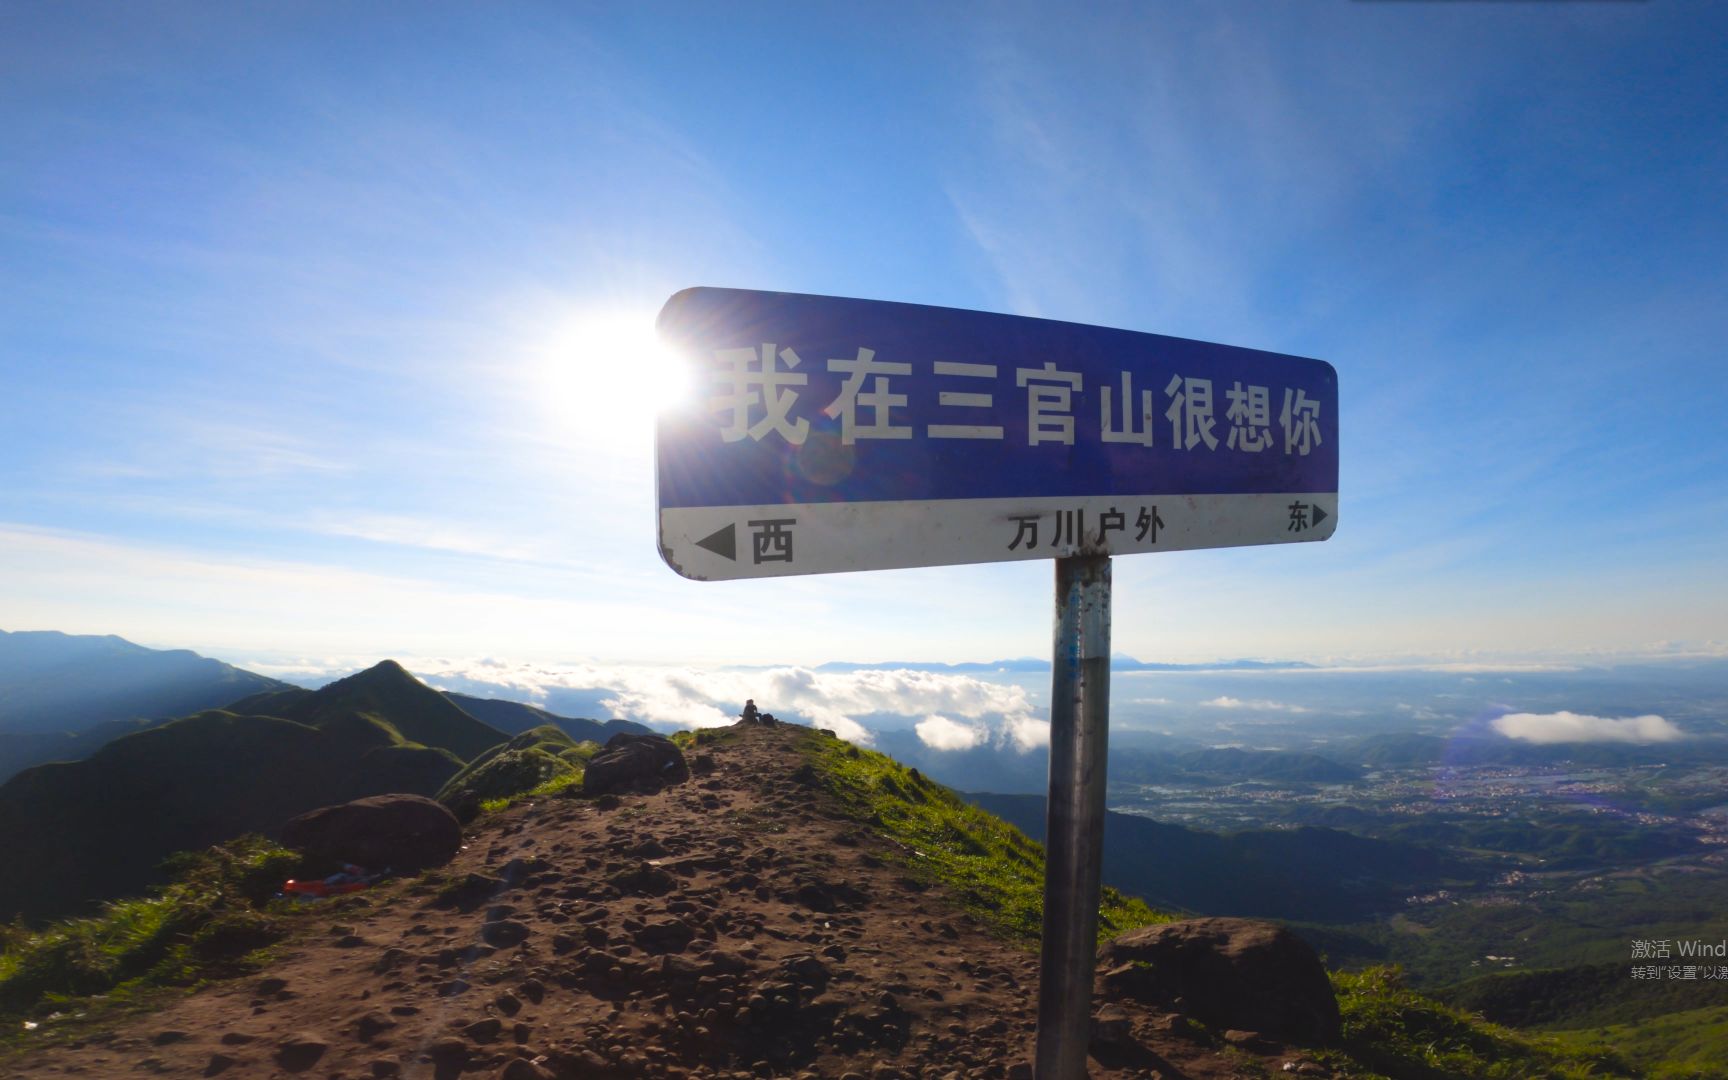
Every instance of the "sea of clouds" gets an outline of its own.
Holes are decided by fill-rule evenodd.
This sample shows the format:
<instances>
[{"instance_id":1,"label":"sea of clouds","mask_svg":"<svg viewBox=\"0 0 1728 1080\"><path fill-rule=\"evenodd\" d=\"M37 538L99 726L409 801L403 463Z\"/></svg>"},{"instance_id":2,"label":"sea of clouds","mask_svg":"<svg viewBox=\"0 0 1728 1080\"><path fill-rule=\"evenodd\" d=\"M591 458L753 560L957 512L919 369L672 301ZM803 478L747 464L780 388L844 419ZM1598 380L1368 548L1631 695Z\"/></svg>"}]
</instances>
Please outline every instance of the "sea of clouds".
<instances>
[{"instance_id":1,"label":"sea of clouds","mask_svg":"<svg viewBox=\"0 0 1728 1080\"><path fill-rule=\"evenodd\" d=\"M870 746L883 731L911 731L928 750L959 753L989 747L1023 754L1048 744L1047 673L931 671L894 667L833 670L792 665L752 668L655 666L413 658L404 665L437 689L528 703L568 717L629 719L663 731L724 725L735 721L747 699L787 720L832 730L850 741ZM1508 689L1510 679L1496 680L1492 689L1454 671L1381 674L1335 670L1292 673L1195 672L1176 674L1131 673L1119 681L1112 726L1123 732L1173 729L1200 744L1232 745L1249 736L1264 741L1275 728L1285 732L1284 746L1330 730L1335 736L1415 728L1441 734L1469 729L1528 744L1591 743L1656 744L1689 737L1685 728L1656 713L1618 717L1547 702L1547 709L1493 703L1485 694ZM332 660L246 664L252 669L313 688L357 669L355 662ZM1554 699L1556 686L1531 683L1533 696Z\"/></svg>"},{"instance_id":2,"label":"sea of clouds","mask_svg":"<svg viewBox=\"0 0 1728 1080\"><path fill-rule=\"evenodd\" d=\"M525 702L564 716L630 719L664 731L734 723L747 698L782 718L831 730L852 742L869 745L873 728L912 726L927 744L939 749L963 749L990 743L1027 751L1048 741L1046 720L1023 686L989 682L970 675L895 669L826 672L794 666L759 669L701 669L573 665L549 666L485 661L423 661L409 665L414 674L438 689Z\"/></svg>"}]
</instances>

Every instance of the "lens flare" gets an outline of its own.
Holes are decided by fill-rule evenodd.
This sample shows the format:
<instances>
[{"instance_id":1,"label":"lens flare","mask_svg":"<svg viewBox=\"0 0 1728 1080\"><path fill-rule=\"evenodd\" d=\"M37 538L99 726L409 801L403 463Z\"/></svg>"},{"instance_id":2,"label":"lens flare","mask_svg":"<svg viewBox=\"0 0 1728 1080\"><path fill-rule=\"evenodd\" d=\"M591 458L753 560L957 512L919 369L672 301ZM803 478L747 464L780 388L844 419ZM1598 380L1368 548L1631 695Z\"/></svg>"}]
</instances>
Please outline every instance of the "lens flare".
<instances>
[{"instance_id":1,"label":"lens flare","mask_svg":"<svg viewBox=\"0 0 1728 1080\"><path fill-rule=\"evenodd\" d=\"M662 412L681 407L692 397L692 381L686 363L659 340L651 313L606 312L575 315L560 323L537 351L535 381L541 404L564 439L584 445L645 445L652 441L655 420Z\"/></svg>"}]
</instances>

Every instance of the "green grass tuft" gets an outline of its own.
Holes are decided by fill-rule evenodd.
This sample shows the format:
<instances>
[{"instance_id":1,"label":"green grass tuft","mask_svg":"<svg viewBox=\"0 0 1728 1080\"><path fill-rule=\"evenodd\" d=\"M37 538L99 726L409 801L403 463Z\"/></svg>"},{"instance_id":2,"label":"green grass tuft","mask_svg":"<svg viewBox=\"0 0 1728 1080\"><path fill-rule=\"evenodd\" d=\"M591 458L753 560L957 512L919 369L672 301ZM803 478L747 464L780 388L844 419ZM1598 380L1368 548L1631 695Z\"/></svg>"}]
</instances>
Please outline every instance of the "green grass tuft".
<instances>
[{"instance_id":1,"label":"green grass tuft","mask_svg":"<svg viewBox=\"0 0 1728 1080\"><path fill-rule=\"evenodd\" d=\"M902 846L905 864L921 876L953 888L972 915L1023 945L1036 942L1041 935L1044 849L1014 827L960 799L953 791L877 752L861 749L834 737L813 731L800 735L801 746L823 781L862 822ZM1106 886L1101 897L1099 932L1101 942L1136 927L1173 920L1175 916L1153 910L1143 902Z\"/></svg>"},{"instance_id":2,"label":"green grass tuft","mask_svg":"<svg viewBox=\"0 0 1728 1080\"><path fill-rule=\"evenodd\" d=\"M299 870L300 856L258 836L248 836L203 851L179 853L163 863L174 879L151 897L110 902L100 915L60 922L34 932L18 925L0 932L0 1015L24 1014L46 1003L122 990L185 985L253 969L258 952L282 937L287 928L268 902L282 882Z\"/></svg>"},{"instance_id":3,"label":"green grass tuft","mask_svg":"<svg viewBox=\"0 0 1728 1080\"><path fill-rule=\"evenodd\" d=\"M584 776L584 770L578 767L574 771L557 775L527 791L494 799L483 800L480 805L484 813L495 813L523 801L555 795L581 783Z\"/></svg>"},{"instance_id":4,"label":"green grass tuft","mask_svg":"<svg viewBox=\"0 0 1728 1080\"><path fill-rule=\"evenodd\" d=\"M1572 1048L1555 1039L1518 1033L1424 997L1405 987L1402 971L1394 966L1330 973L1344 1023L1340 1049L1317 1055L1354 1080L1579 1080L1637 1075L1625 1062L1604 1047Z\"/></svg>"},{"instance_id":5,"label":"green grass tuft","mask_svg":"<svg viewBox=\"0 0 1728 1080\"><path fill-rule=\"evenodd\" d=\"M437 799L452 807L463 798L478 798L481 812L494 813L529 798L554 794L581 782L587 761L602 749L595 741L576 742L556 727L545 725L520 734L486 751L445 784Z\"/></svg>"},{"instance_id":6,"label":"green grass tuft","mask_svg":"<svg viewBox=\"0 0 1728 1080\"><path fill-rule=\"evenodd\" d=\"M686 754L698 751L705 747L730 743L739 738L739 731L728 728L706 728L697 730L685 730L672 733L667 737Z\"/></svg>"},{"instance_id":7,"label":"green grass tuft","mask_svg":"<svg viewBox=\"0 0 1728 1080\"><path fill-rule=\"evenodd\" d=\"M1629 1023L1551 1033L1560 1044L1585 1052L1603 1052L1610 1047L1654 1080L1728 1080L1728 1007L1717 1006L1672 1013Z\"/></svg>"}]
</instances>

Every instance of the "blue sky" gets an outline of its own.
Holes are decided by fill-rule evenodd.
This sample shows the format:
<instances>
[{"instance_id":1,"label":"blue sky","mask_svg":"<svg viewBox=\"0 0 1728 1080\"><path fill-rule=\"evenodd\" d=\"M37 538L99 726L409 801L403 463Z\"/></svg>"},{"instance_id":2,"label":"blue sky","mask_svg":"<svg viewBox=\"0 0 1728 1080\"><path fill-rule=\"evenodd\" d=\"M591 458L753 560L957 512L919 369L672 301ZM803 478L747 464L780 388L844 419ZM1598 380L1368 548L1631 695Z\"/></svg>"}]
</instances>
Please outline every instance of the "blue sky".
<instances>
[{"instance_id":1,"label":"blue sky","mask_svg":"<svg viewBox=\"0 0 1728 1080\"><path fill-rule=\"evenodd\" d=\"M708 584L679 580L657 558L653 525L651 323L668 294L696 283L887 299L1089 322L1323 358L1340 372L1341 525L1327 544L1124 557L1116 564L1116 650L1148 659L1496 659L1728 650L1728 427L1728 213L1728 12L1711 4L1122 4L1078 15L1047 5L67 5L0 8L0 627L115 634L245 661L395 656L696 665L1047 655L1051 569L1030 563Z\"/></svg>"}]
</instances>

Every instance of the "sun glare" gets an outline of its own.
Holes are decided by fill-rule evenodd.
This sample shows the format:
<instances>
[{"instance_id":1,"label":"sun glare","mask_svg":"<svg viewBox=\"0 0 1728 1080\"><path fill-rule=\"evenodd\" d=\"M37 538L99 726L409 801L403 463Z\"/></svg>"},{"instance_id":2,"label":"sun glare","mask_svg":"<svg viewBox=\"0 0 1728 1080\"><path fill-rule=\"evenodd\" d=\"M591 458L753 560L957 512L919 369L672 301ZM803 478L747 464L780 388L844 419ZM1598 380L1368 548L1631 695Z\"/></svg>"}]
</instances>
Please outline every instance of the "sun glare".
<instances>
[{"instance_id":1,"label":"sun glare","mask_svg":"<svg viewBox=\"0 0 1728 1080\"><path fill-rule=\"evenodd\" d=\"M652 313L592 313L569 318L549 336L537 359L535 382L541 405L563 437L583 444L648 445L657 415L682 404L690 390L690 377L684 362L658 338Z\"/></svg>"}]
</instances>

